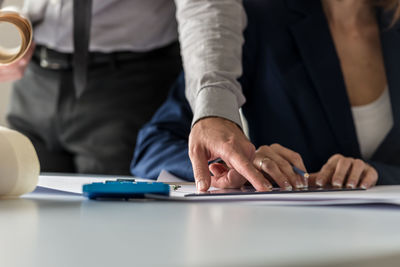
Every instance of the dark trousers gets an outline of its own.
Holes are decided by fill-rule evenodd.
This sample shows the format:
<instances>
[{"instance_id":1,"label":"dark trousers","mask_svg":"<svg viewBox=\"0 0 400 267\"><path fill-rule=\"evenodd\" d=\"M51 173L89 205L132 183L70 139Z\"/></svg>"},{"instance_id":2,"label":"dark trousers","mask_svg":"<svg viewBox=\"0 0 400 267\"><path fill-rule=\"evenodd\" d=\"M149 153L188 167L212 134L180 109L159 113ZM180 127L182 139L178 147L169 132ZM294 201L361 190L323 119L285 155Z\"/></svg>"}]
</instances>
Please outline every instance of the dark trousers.
<instances>
[{"instance_id":1,"label":"dark trousers","mask_svg":"<svg viewBox=\"0 0 400 267\"><path fill-rule=\"evenodd\" d=\"M175 43L155 53L144 53L133 60L100 64L89 67L88 86L80 97L76 99L73 83L72 69L58 70L43 69L34 59L30 64L23 78L14 84L8 118L9 125L29 137L37 150L41 166L41 172L71 172L101 174L114 174L125 175L129 174L129 167L133 154L138 130L150 119L156 110L166 98L171 85L177 77L181 70L181 63L179 45Z\"/></svg>"}]
</instances>

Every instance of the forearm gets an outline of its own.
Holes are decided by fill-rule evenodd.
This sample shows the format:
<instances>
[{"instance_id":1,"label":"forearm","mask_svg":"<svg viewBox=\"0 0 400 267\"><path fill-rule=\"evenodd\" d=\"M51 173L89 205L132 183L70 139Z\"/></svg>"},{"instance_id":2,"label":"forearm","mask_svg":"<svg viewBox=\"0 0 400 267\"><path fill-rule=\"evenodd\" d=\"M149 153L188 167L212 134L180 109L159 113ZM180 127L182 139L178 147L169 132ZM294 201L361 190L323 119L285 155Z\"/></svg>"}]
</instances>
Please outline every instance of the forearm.
<instances>
[{"instance_id":1,"label":"forearm","mask_svg":"<svg viewBox=\"0 0 400 267\"><path fill-rule=\"evenodd\" d=\"M243 32L246 25L246 16L242 4L242 0L175 0L177 8L177 17L179 24L180 39L186 77L186 95L194 114L193 123L202 118L213 116L222 117L230 120L241 126L239 108L245 101L240 85L237 80L242 75L242 67L241 60L242 56Z\"/></svg>"},{"instance_id":2,"label":"forearm","mask_svg":"<svg viewBox=\"0 0 400 267\"><path fill-rule=\"evenodd\" d=\"M389 185L400 184L400 166L391 165L374 161L368 161L368 163L374 167L377 171L379 176L377 184L380 185Z\"/></svg>"}]
</instances>

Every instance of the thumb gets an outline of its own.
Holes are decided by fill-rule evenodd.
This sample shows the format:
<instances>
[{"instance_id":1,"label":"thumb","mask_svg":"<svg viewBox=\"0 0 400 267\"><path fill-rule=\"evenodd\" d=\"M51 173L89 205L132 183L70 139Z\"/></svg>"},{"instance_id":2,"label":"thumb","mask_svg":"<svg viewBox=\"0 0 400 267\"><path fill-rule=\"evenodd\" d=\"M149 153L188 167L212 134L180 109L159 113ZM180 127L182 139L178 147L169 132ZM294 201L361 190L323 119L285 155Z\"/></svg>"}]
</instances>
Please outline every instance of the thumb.
<instances>
[{"instance_id":1,"label":"thumb","mask_svg":"<svg viewBox=\"0 0 400 267\"><path fill-rule=\"evenodd\" d=\"M210 165L209 164L209 169L214 176L219 177L223 175L228 173L228 169L227 168L224 164L218 163L214 163Z\"/></svg>"}]
</instances>

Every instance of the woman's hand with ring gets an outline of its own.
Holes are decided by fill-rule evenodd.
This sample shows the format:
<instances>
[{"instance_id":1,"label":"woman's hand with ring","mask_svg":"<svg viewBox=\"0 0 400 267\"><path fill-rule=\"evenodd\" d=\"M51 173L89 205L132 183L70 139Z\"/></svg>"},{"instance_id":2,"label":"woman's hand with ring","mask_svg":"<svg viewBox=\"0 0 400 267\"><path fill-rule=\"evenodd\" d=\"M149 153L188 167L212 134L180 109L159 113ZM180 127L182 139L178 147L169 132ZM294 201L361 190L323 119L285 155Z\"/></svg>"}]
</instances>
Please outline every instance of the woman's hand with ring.
<instances>
[{"instance_id":1,"label":"woman's hand with ring","mask_svg":"<svg viewBox=\"0 0 400 267\"><path fill-rule=\"evenodd\" d=\"M265 174L273 180L282 188L289 190L293 188L304 188L308 186L308 181L298 174L293 170L293 165L300 169L306 171L306 169L301 156L297 153L278 144L273 144L269 146L265 145L258 148L256 155L253 162L256 167Z\"/></svg>"}]
</instances>

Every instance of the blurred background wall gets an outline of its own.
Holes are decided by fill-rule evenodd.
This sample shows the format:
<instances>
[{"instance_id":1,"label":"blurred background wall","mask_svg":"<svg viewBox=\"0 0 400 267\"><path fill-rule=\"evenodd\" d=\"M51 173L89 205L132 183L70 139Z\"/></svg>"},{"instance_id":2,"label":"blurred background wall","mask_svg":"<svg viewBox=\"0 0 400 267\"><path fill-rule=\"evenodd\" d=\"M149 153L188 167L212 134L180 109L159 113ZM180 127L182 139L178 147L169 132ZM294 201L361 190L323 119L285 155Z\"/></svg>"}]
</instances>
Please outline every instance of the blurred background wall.
<instances>
[{"instance_id":1,"label":"blurred background wall","mask_svg":"<svg viewBox=\"0 0 400 267\"><path fill-rule=\"evenodd\" d=\"M8 83L0 82L0 125L6 125L5 118L5 113L8 107L8 104L9 100L11 83ZM4 31L2 30L0 33L0 44L3 44L3 42L10 43L14 43L18 40L14 31ZM21 7L23 2L23 0L5 0L5 1L2 7L11 5ZM1 27L0 25L0 29L5 29L9 29L9 27Z\"/></svg>"}]
</instances>

